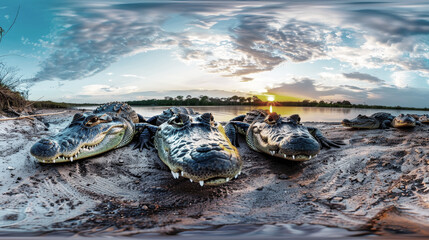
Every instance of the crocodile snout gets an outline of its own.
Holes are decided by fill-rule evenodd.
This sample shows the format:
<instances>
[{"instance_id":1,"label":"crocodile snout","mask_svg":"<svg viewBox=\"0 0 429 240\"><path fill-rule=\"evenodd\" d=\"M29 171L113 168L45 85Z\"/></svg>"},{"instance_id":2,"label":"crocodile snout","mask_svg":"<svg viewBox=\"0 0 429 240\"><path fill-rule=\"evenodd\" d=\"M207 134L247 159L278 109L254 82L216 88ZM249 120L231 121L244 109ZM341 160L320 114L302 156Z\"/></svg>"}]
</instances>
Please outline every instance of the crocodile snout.
<instances>
[{"instance_id":1,"label":"crocodile snout","mask_svg":"<svg viewBox=\"0 0 429 240\"><path fill-rule=\"evenodd\" d=\"M42 139L36 143L31 147L30 152L32 155L36 157L47 158L54 156L58 153L59 147L58 143L49 139Z\"/></svg>"},{"instance_id":2,"label":"crocodile snout","mask_svg":"<svg viewBox=\"0 0 429 240\"><path fill-rule=\"evenodd\" d=\"M320 149L320 145L319 144L315 139L305 135L301 135L303 136L294 136L288 139L283 140L280 144L279 147L280 152L284 154L291 155L305 154L306 155L314 155L318 153Z\"/></svg>"}]
</instances>

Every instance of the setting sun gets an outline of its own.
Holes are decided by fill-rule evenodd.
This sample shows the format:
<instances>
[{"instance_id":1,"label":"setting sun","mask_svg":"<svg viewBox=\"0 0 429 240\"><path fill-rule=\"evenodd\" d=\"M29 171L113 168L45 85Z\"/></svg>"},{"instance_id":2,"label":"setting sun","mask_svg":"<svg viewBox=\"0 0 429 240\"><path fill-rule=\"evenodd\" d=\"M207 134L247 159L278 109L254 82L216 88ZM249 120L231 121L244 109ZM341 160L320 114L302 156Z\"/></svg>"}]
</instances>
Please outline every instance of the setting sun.
<instances>
[{"instance_id":1,"label":"setting sun","mask_svg":"<svg viewBox=\"0 0 429 240\"><path fill-rule=\"evenodd\" d=\"M268 95L267 100L271 102L275 100L275 97L273 96L269 96Z\"/></svg>"}]
</instances>

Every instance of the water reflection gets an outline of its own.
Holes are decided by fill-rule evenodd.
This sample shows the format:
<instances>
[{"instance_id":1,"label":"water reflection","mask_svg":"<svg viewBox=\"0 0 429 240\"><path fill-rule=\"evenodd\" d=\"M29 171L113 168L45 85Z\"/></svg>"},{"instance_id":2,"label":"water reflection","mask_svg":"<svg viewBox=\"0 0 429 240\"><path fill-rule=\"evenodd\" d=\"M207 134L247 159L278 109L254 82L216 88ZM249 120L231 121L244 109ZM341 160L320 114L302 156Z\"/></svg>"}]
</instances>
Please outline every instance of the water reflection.
<instances>
[{"instance_id":1,"label":"water reflection","mask_svg":"<svg viewBox=\"0 0 429 240\"><path fill-rule=\"evenodd\" d=\"M372 109L339 108L329 108L307 107L298 107L272 106L273 110L283 116L288 116L294 114L299 114L304 122L308 121L323 122L339 122L345 118L355 118L358 114L369 115L381 111L390 113L393 115L397 115L404 113L426 114L429 112L421 111L400 110ZM245 113L253 109L261 109L270 110L270 106L194 106L193 109L201 113L206 112L210 112L214 114L217 121L227 121L237 116ZM136 112L146 117L148 117L160 114L168 107L163 106L147 107L134 107ZM93 109L93 107L88 109Z\"/></svg>"},{"instance_id":2,"label":"water reflection","mask_svg":"<svg viewBox=\"0 0 429 240\"><path fill-rule=\"evenodd\" d=\"M340 108L301 107L277 106L272 106L272 111L276 112L284 116L289 116L293 114L299 114L303 122L339 122L346 118L355 118L358 114L367 115L382 111L390 113L395 116L402 113L417 114L428 114L429 112L425 111L401 110L373 109ZM192 106L193 109L199 113L210 112L214 115L217 121L227 121L239 115L245 114L254 109L259 109L270 110L270 106ZM168 108L167 106L133 106L133 109L138 113L145 117L151 117L162 113L162 111ZM83 108L90 110L94 109L98 106L86 106Z\"/></svg>"}]
</instances>

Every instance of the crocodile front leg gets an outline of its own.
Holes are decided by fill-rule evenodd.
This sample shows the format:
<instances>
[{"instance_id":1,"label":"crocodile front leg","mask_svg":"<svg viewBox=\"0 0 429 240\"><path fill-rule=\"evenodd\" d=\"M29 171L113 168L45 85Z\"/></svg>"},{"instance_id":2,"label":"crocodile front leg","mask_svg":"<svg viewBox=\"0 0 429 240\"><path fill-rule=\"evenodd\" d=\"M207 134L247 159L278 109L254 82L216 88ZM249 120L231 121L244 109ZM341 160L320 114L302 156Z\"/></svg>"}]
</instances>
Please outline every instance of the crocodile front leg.
<instances>
[{"instance_id":1,"label":"crocodile front leg","mask_svg":"<svg viewBox=\"0 0 429 240\"><path fill-rule=\"evenodd\" d=\"M307 128L309 132L319 143L321 147L321 149L324 148L330 149L332 147L340 148L340 145L344 145L346 144L341 141L336 141L327 139L322 133L319 129L312 127L307 127Z\"/></svg>"},{"instance_id":2,"label":"crocodile front leg","mask_svg":"<svg viewBox=\"0 0 429 240\"><path fill-rule=\"evenodd\" d=\"M133 149L137 149L138 147L139 151L141 151L145 148L149 149L149 148L154 146L152 142L152 139L158 128L159 127L146 123L137 123L135 127L136 127L136 134L140 133L138 140Z\"/></svg>"},{"instance_id":3,"label":"crocodile front leg","mask_svg":"<svg viewBox=\"0 0 429 240\"><path fill-rule=\"evenodd\" d=\"M239 147L238 138L238 133L243 132L241 133L246 133L248 128L249 128L249 125L250 124L237 121L230 121L224 128L227 136L231 142L235 147Z\"/></svg>"}]
</instances>

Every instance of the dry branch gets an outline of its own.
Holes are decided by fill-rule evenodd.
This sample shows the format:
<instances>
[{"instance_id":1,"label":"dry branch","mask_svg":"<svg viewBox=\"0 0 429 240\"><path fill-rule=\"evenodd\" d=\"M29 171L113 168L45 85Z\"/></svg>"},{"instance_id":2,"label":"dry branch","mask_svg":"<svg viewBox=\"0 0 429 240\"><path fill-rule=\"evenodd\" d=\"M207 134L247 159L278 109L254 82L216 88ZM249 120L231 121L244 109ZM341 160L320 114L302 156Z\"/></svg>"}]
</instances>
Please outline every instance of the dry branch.
<instances>
[{"instance_id":1,"label":"dry branch","mask_svg":"<svg viewBox=\"0 0 429 240\"><path fill-rule=\"evenodd\" d=\"M30 119L34 117L42 116L55 115L64 113L67 111L61 111L63 112L51 113L38 114L22 116L18 117L10 118L0 118L0 121L13 120L25 119L30 118Z\"/></svg>"}]
</instances>

